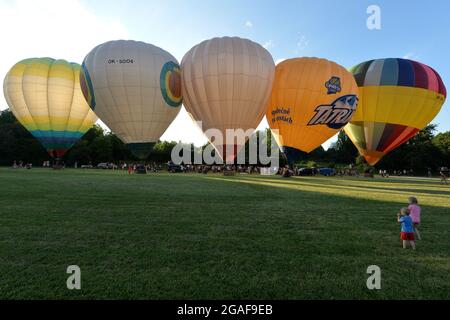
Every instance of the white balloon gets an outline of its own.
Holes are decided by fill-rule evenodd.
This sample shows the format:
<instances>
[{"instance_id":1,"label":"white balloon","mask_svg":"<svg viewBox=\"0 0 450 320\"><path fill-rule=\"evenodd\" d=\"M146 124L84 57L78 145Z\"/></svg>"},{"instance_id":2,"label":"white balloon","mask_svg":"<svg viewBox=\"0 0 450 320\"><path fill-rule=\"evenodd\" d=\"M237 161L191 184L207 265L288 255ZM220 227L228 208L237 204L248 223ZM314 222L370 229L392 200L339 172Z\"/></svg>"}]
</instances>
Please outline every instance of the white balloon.
<instances>
[{"instance_id":1,"label":"white balloon","mask_svg":"<svg viewBox=\"0 0 450 320\"><path fill-rule=\"evenodd\" d=\"M202 122L202 128L204 132L210 129L218 129L226 140L226 129L242 129L246 131L250 129L256 129L264 116L271 91L274 77L275 65L272 57L268 51L260 45L250 40L236 37L223 37L204 41L190 49L183 58L181 63L182 73L182 89L185 108L194 120ZM224 146L219 143L212 141L223 160L233 160L235 156L243 145L235 142L223 141L226 145L234 144L234 152L227 155Z\"/></svg>"},{"instance_id":2,"label":"white balloon","mask_svg":"<svg viewBox=\"0 0 450 320\"><path fill-rule=\"evenodd\" d=\"M153 144L160 138L179 112L182 101L180 68L177 61L171 54L160 48L143 42L119 40L105 43L98 46L89 53L84 60L81 81L84 94L91 107L103 122L125 143L129 145L132 151L140 158L145 158L150 151Z\"/></svg>"}]
</instances>

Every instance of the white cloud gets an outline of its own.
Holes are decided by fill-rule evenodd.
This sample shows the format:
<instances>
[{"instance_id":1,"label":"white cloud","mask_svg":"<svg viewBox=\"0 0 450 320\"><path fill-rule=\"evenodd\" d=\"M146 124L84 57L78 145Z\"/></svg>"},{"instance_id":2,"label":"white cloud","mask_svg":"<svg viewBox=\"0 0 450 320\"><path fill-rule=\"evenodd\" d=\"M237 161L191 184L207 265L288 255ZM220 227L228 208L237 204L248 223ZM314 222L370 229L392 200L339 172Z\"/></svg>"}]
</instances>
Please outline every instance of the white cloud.
<instances>
[{"instance_id":1,"label":"white cloud","mask_svg":"<svg viewBox=\"0 0 450 320\"><path fill-rule=\"evenodd\" d=\"M281 59L277 59L275 62L275 65L277 65L282 62L286 60L286 58L279 58Z\"/></svg>"},{"instance_id":2,"label":"white cloud","mask_svg":"<svg viewBox=\"0 0 450 320\"><path fill-rule=\"evenodd\" d=\"M263 45L264 48L268 50L269 49L274 47L275 45L272 40L268 40L270 41L266 41Z\"/></svg>"},{"instance_id":3,"label":"white cloud","mask_svg":"<svg viewBox=\"0 0 450 320\"><path fill-rule=\"evenodd\" d=\"M304 36L301 36L298 42L297 43L297 49L301 51L302 50L306 49L307 48L309 44L309 40Z\"/></svg>"},{"instance_id":4,"label":"white cloud","mask_svg":"<svg viewBox=\"0 0 450 320\"><path fill-rule=\"evenodd\" d=\"M414 52L410 52L406 54L403 57L403 59L411 59L413 60L418 59L419 56L415 53Z\"/></svg>"},{"instance_id":5,"label":"white cloud","mask_svg":"<svg viewBox=\"0 0 450 320\"><path fill-rule=\"evenodd\" d=\"M128 39L129 35L127 30L120 20L103 18L95 14L83 5L80 0L42 0L38 1L26 0L16 0L0 3L0 30L2 30L2 50L0 50L0 58L2 62L0 66L0 75L2 79L11 67L20 60L33 57L49 57L68 60L68 61L80 63L90 50L100 43L116 39ZM0 90L0 109L5 109L7 106L3 96L4 91Z\"/></svg>"},{"instance_id":6,"label":"white cloud","mask_svg":"<svg viewBox=\"0 0 450 320\"><path fill-rule=\"evenodd\" d=\"M245 26L249 28L252 28L253 27L253 23L252 22L248 20L248 21L245 22Z\"/></svg>"},{"instance_id":7,"label":"white cloud","mask_svg":"<svg viewBox=\"0 0 450 320\"><path fill-rule=\"evenodd\" d=\"M0 50L0 81L16 62L29 57L51 57L81 63L87 53L97 45L110 40L121 39L129 39L129 32L119 19L111 19L99 16L92 12L79 0L45 0L35 1L17 0L8 2L0 2L0 30L2 30L2 50ZM201 131L197 128L184 109L178 115L161 139L188 142L193 142L197 145L202 145L207 142ZM3 95L3 90L0 90L0 110L8 108ZM98 123L108 129L100 120Z\"/></svg>"}]
</instances>

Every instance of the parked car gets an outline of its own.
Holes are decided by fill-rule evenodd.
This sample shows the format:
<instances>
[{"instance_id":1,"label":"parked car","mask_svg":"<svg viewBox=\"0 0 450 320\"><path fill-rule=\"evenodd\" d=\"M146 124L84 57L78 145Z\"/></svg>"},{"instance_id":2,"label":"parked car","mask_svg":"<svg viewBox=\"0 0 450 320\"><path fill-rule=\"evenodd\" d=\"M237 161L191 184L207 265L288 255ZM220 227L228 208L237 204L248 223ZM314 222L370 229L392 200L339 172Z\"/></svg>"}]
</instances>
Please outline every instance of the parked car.
<instances>
[{"instance_id":1,"label":"parked car","mask_svg":"<svg viewBox=\"0 0 450 320\"><path fill-rule=\"evenodd\" d=\"M178 173L183 171L181 166L176 164L170 163L168 166L168 171L171 173Z\"/></svg>"},{"instance_id":2,"label":"parked car","mask_svg":"<svg viewBox=\"0 0 450 320\"><path fill-rule=\"evenodd\" d=\"M108 169L108 164L106 163L99 163L97 166L98 169Z\"/></svg>"},{"instance_id":3,"label":"parked car","mask_svg":"<svg viewBox=\"0 0 450 320\"><path fill-rule=\"evenodd\" d=\"M135 172L138 174L147 174L147 169L145 165L140 165L142 164L138 165L137 164Z\"/></svg>"},{"instance_id":4,"label":"parked car","mask_svg":"<svg viewBox=\"0 0 450 320\"><path fill-rule=\"evenodd\" d=\"M98 169L117 169L117 165L116 165L113 163L99 163L97 166Z\"/></svg>"},{"instance_id":5,"label":"parked car","mask_svg":"<svg viewBox=\"0 0 450 320\"><path fill-rule=\"evenodd\" d=\"M321 175L326 176L335 176L336 174L336 170L332 168L319 168L318 170Z\"/></svg>"},{"instance_id":6,"label":"parked car","mask_svg":"<svg viewBox=\"0 0 450 320\"><path fill-rule=\"evenodd\" d=\"M298 170L298 175L301 176L312 176L316 174L317 174L317 169L311 168L302 168Z\"/></svg>"},{"instance_id":7,"label":"parked car","mask_svg":"<svg viewBox=\"0 0 450 320\"><path fill-rule=\"evenodd\" d=\"M90 169L94 167L90 164L87 165L81 165L81 167L79 168L86 169Z\"/></svg>"}]
</instances>

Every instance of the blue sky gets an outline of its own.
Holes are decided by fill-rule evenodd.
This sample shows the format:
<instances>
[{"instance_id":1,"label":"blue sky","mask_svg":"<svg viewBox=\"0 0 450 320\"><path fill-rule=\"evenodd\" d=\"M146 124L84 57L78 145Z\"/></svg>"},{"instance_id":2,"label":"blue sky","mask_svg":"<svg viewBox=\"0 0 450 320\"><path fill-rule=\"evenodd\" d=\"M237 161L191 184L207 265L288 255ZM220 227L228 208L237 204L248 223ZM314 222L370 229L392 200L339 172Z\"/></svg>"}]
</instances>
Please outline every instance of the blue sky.
<instances>
[{"instance_id":1,"label":"blue sky","mask_svg":"<svg viewBox=\"0 0 450 320\"><path fill-rule=\"evenodd\" d=\"M145 41L161 47L170 52L180 60L190 48L203 40L218 36L233 35L251 39L265 46L273 56L274 60L303 56L314 56L326 58L348 67L369 59L392 57L406 57L429 65L438 71L450 90L450 66L448 62L450 49L450 2L445 0L424 1L404 0L389 1L371 0L350 0L342 1L320 0L308 1L230 0L226 1L188 0L155 1L57 0L59 6L65 5L69 11L72 5L97 24L95 28L83 27L83 16L73 22L83 29L84 36L92 42L98 39L112 40L119 37ZM162 138L177 140L200 140L201 135L191 123L183 111ZM379 5L381 12L381 30L369 30L366 26L368 5ZM450 131L450 110L448 101L434 122L439 124L439 131ZM12 7L27 0L8 1L0 0L0 4ZM34 2L57 5L55 0L43 0ZM196 133L191 135L185 134L188 130ZM42 4L42 10L49 10L46 6ZM76 29L70 32L76 33Z\"/></svg>"},{"instance_id":2,"label":"blue sky","mask_svg":"<svg viewBox=\"0 0 450 320\"><path fill-rule=\"evenodd\" d=\"M204 0L174 1L136 1L132 4L127 1L119 1L113 6L110 1L99 1L88 1L96 12L119 17L130 32L131 36L151 43L155 43L171 52L180 60L186 51L199 42L216 36L233 35L249 38L266 46L276 60L300 56L314 56L323 57L348 67L369 59L391 57L406 57L420 61L436 69L450 88L450 66L448 62L450 47L450 2L445 0L429 1L368 1L360 0L332 1L328 0L304 1L244 1L208 1ZM381 30L369 30L366 25L368 15L366 11L370 4L378 5L381 10ZM450 130L450 109L446 105L435 120L439 125L439 130Z\"/></svg>"}]
</instances>

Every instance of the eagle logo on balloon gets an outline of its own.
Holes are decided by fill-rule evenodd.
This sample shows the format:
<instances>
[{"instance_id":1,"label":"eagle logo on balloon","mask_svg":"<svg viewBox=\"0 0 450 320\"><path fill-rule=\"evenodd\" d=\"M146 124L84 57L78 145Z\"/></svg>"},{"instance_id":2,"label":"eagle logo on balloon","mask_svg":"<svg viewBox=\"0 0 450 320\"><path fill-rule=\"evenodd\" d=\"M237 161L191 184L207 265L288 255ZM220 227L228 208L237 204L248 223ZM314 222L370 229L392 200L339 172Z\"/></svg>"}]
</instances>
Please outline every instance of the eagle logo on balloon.
<instances>
[{"instance_id":1,"label":"eagle logo on balloon","mask_svg":"<svg viewBox=\"0 0 450 320\"><path fill-rule=\"evenodd\" d=\"M308 125L326 125L330 128L335 129L339 129L346 125L350 120L355 112L358 104L358 99L356 95L344 95L335 100L329 105L322 105L318 106L315 110L315 114L312 119L308 123Z\"/></svg>"}]
</instances>

